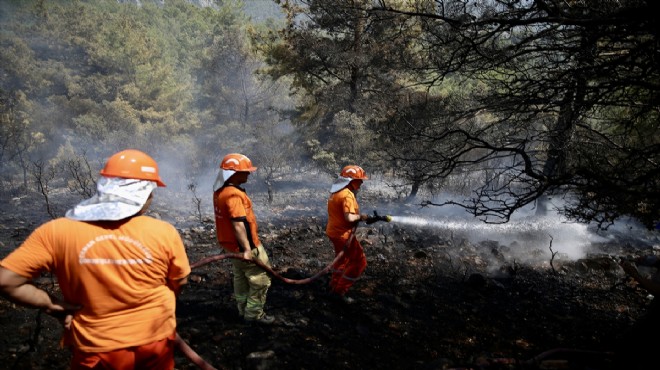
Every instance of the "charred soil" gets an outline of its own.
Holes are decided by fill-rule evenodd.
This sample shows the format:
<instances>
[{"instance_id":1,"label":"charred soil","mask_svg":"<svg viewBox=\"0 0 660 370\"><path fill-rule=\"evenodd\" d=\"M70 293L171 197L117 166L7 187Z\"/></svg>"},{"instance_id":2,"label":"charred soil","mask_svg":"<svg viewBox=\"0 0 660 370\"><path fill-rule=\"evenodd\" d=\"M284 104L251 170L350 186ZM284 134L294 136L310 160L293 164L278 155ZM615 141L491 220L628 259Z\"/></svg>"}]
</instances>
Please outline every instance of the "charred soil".
<instances>
[{"instance_id":1,"label":"charred soil","mask_svg":"<svg viewBox=\"0 0 660 370\"><path fill-rule=\"evenodd\" d=\"M364 275L348 293L356 302L349 304L335 300L327 295L328 276L324 275L306 284L290 284L274 275L268 295L267 312L277 318L273 325L247 325L237 315L232 296L231 265L226 259L194 268L189 285L177 300L178 333L198 354L218 369L540 369L614 369L611 360L620 337L644 311L649 302L647 293L630 282L609 254L636 253L630 246L615 244L594 245L590 257L578 260L551 258L540 251L537 261L522 263L511 256L511 247L488 241L471 243L457 235L444 231L404 227L391 222L359 226L357 234L365 249L368 265ZM273 208L260 224L260 233L276 273L288 279L305 279L324 269L335 258L330 243L324 235L324 218L302 212L290 212L292 204ZM3 299L0 303L0 369L67 369L70 353L59 346L60 326L56 320L36 310L18 307ZM221 252L216 245L213 224L208 220L193 224L170 217L182 233L191 263ZM0 233L2 257L19 244L42 221L25 211L21 214L3 212ZM45 289L57 292L57 282L47 273L35 282ZM194 365L178 351L176 369L195 369ZM167 219L168 210L156 208L154 215ZM24 198L19 209L27 209L28 202Z\"/></svg>"}]
</instances>

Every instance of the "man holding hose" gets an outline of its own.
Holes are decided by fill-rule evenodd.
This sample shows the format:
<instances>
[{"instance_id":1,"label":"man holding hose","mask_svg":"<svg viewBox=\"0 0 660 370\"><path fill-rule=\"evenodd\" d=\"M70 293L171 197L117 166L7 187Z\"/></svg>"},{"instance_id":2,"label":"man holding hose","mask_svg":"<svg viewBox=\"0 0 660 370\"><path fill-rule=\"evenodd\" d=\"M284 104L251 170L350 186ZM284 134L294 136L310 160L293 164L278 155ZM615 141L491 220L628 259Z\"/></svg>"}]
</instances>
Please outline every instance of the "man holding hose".
<instances>
[{"instance_id":1,"label":"man holding hose","mask_svg":"<svg viewBox=\"0 0 660 370\"><path fill-rule=\"evenodd\" d=\"M242 254L243 259L232 259L234 296L236 300L239 315L248 323L271 324L275 322L275 318L264 312L268 288L272 283L266 271L251 261L257 260L262 264L270 267L268 256L258 237L257 224L251 201L242 185L247 182L249 175L256 170L249 158L239 153L230 153L225 156L220 165L220 171L215 182L213 200L217 239L219 243L226 252Z\"/></svg>"},{"instance_id":2,"label":"man holding hose","mask_svg":"<svg viewBox=\"0 0 660 370\"><path fill-rule=\"evenodd\" d=\"M366 172L358 165L348 165L343 168L340 174L331 187L331 193L327 204L328 216L328 222L326 228L326 234L334 246L335 256L344 251L343 255L332 267L332 275L330 283L330 294L348 304L353 303L355 299L345 296L348 290L362 274L367 265L366 257L360 243L355 237L355 229L359 221L365 221L369 218L367 214L361 214L356 196L364 180L368 179Z\"/></svg>"},{"instance_id":3,"label":"man holding hose","mask_svg":"<svg viewBox=\"0 0 660 370\"><path fill-rule=\"evenodd\" d=\"M160 177L156 163L149 155L137 150L129 149L117 153L109 158L97 183L97 194L67 211L66 216L48 222L37 228L22 245L0 262L0 294L12 301L25 306L42 309L62 320L65 329L63 343L72 347L71 369L173 369L176 334L176 296L187 281L190 268L184 245L177 230L169 223L144 215L152 202L154 189L165 186ZM55 273L63 298L56 298L30 282L44 271Z\"/></svg>"}]
</instances>

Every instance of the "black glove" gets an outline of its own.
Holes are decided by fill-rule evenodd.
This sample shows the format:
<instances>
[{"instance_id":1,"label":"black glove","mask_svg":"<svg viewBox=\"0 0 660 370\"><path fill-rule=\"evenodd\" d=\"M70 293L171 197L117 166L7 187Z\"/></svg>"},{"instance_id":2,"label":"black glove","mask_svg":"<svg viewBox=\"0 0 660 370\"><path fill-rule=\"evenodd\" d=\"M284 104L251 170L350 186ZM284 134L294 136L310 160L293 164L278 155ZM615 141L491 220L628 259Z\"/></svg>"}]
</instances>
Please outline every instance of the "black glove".
<instances>
[{"instance_id":1,"label":"black glove","mask_svg":"<svg viewBox=\"0 0 660 370\"><path fill-rule=\"evenodd\" d=\"M368 216L366 220L365 219L366 224L371 224L376 222L381 221L389 222L391 219L391 217L387 215L383 216L377 215L379 214L375 211L374 211L372 216Z\"/></svg>"}]
</instances>

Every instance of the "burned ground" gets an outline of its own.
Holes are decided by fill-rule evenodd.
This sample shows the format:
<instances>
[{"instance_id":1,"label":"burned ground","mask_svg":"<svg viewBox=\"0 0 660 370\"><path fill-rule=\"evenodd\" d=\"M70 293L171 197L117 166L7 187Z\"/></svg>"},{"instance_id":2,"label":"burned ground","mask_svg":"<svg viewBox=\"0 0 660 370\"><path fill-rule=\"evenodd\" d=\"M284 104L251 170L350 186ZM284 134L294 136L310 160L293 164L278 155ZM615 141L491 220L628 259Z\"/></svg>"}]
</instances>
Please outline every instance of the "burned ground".
<instances>
[{"instance_id":1,"label":"burned ground","mask_svg":"<svg viewBox=\"0 0 660 370\"><path fill-rule=\"evenodd\" d=\"M274 276L268 296L267 311L278 318L271 326L247 326L237 316L232 298L230 263L226 260L216 261L194 269L189 285L178 299L178 333L197 353L217 368L236 369L550 369L613 369L611 352L616 351L619 337L644 311L649 301L647 294L629 281L609 255L639 254L639 247L617 241L592 246L588 258L572 260L549 256L548 251L529 249L536 258L521 262L512 248L525 248L524 241L505 246L493 241L469 242L460 235L446 231L403 226L395 223L378 223L358 227L358 234L364 245L369 265L364 275L349 293L357 302L347 305L327 297L327 274L307 284L290 284ZM260 218L260 236L269 253L274 270L283 277L296 280L311 277L333 260L332 248L324 233L324 218L290 202L277 206L270 206L268 214ZM57 346L61 330L56 320L32 309L20 308L0 299L0 369L66 369L69 358L67 351ZM157 205L153 215L173 222L181 230L191 262L219 253L211 220L197 220ZM2 214L2 257L21 242L41 220L27 212L7 212ZM46 274L36 283L46 289L56 291L57 284ZM179 352L176 359L177 369L197 368ZM27 208L28 200L13 200L21 203L21 209Z\"/></svg>"}]
</instances>

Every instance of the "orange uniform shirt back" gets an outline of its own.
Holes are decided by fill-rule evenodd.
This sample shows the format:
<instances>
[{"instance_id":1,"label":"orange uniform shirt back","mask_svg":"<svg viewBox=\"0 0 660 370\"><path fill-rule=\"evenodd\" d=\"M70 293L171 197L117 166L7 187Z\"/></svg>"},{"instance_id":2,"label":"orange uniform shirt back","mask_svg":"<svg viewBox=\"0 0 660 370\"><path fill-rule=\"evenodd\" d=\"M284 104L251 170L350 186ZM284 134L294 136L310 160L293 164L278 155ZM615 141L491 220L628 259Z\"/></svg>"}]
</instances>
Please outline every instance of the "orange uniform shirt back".
<instances>
[{"instance_id":1,"label":"orange uniform shirt back","mask_svg":"<svg viewBox=\"0 0 660 370\"><path fill-rule=\"evenodd\" d=\"M348 239L355 224L345 220L344 214L347 213L359 214L360 213L358 204L354 193L347 188L344 188L331 194L327 203L328 217L328 222L326 228L326 235L331 238L341 238Z\"/></svg>"},{"instance_id":2,"label":"orange uniform shirt back","mask_svg":"<svg viewBox=\"0 0 660 370\"><path fill-rule=\"evenodd\" d=\"M257 224L256 217L253 211L252 202L244 190L238 187L229 185L221 188L214 192L213 200L217 239L221 246L228 251L234 253L241 252L235 235L232 220L235 219L245 218L247 234L254 247L259 246L260 242L258 236Z\"/></svg>"},{"instance_id":3,"label":"orange uniform shirt back","mask_svg":"<svg viewBox=\"0 0 660 370\"><path fill-rule=\"evenodd\" d=\"M42 270L55 271L63 295L66 301L84 306L75 314L71 330L65 336L65 343L71 343L78 349L85 352L105 352L154 342L170 336L176 327L174 292L167 286L167 279L176 280L186 277L191 271L185 249L179 234L173 226L165 222L146 216L136 216L125 221L83 222L60 218L49 222L36 229L21 246L4 259L0 264L4 267L26 277L36 277Z\"/></svg>"}]
</instances>

